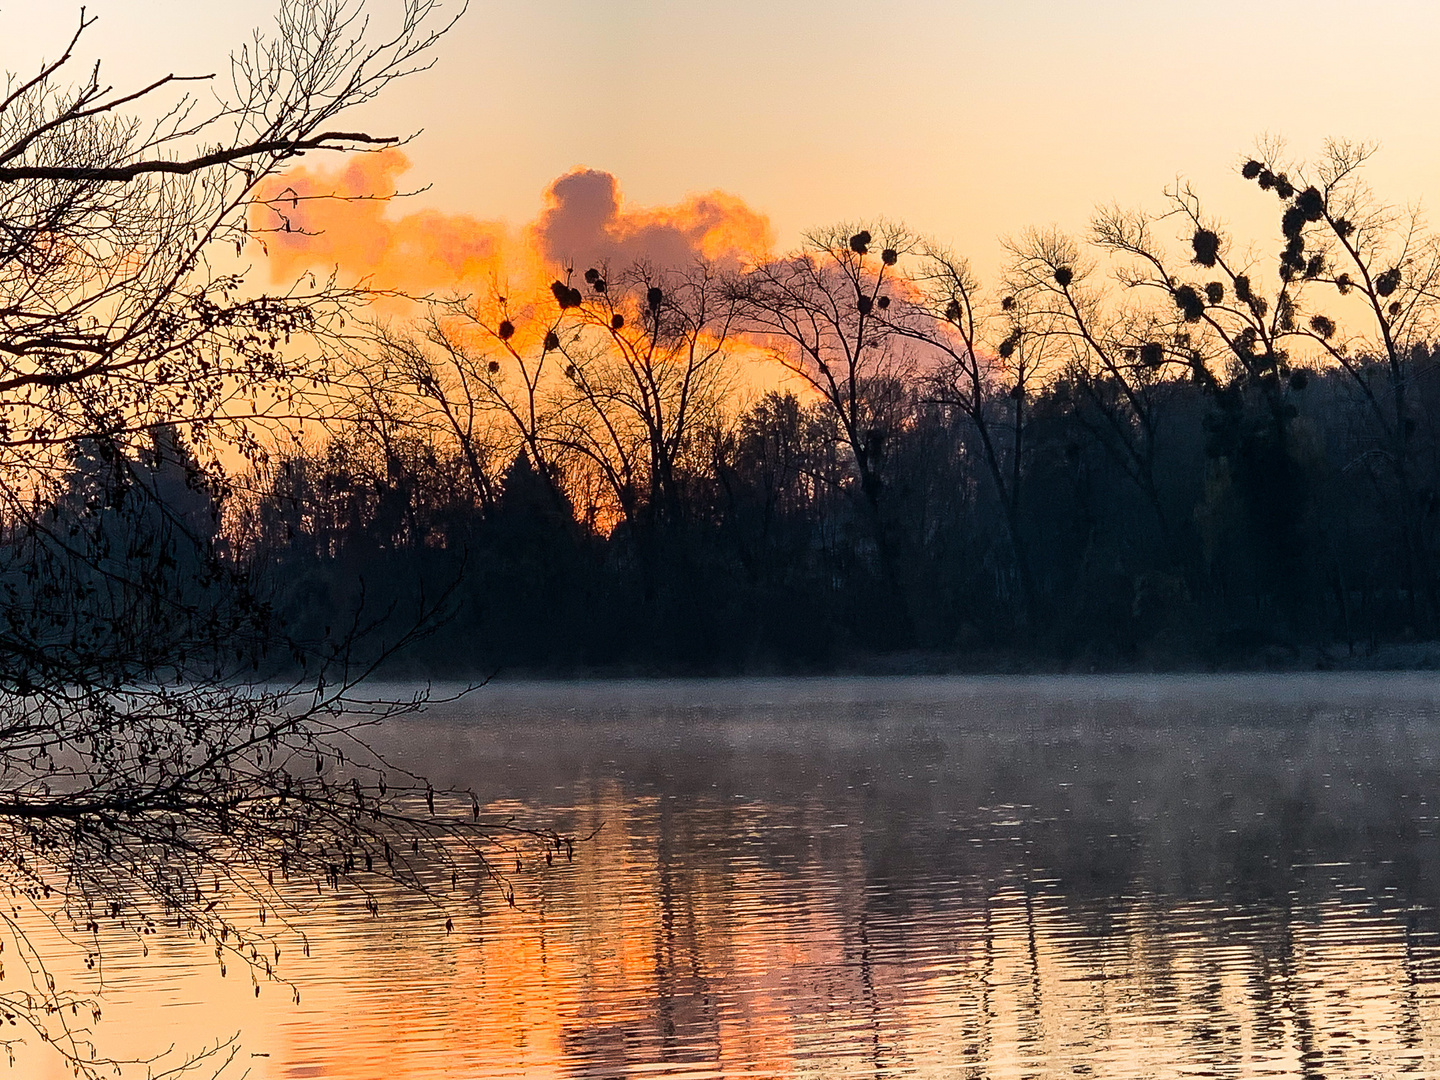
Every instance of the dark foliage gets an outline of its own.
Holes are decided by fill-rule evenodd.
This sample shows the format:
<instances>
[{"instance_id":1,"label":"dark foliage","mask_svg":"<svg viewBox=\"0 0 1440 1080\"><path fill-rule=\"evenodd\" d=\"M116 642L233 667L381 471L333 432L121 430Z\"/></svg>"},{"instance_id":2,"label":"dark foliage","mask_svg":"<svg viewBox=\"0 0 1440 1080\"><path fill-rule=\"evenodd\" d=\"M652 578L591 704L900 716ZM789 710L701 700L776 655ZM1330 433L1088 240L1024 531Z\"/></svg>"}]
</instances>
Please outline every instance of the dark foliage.
<instances>
[{"instance_id":1,"label":"dark foliage","mask_svg":"<svg viewBox=\"0 0 1440 1080\"><path fill-rule=\"evenodd\" d=\"M1219 258L1220 238L1213 230L1205 229L1198 229L1192 238L1193 256L1193 261L1200 266L1210 268L1215 266Z\"/></svg>"},{"instance_id":2,"label":"dark foliage","mask_svg":"<svg viewBox=\"0 0 1440 1080\"><path fill-rule=\"evenodd\" d=\"M1003 505L980 464L973 428L927 402L919 384L902 393L903 408L869 467L878 469L883 534L895 557L887 567L876 544L872 513L841 436L819 407L773 393L712 437L708 467L678 479L681 506L647 554L636 531L585 527L522 453L507 470L493 509L445 494L451 469L415 448L367 466L350 443L289 463L286 478L260 502L258 543L287 587L287 616L322 637L325 612L353 601L361 581L386 584L381 603L403 609L407 597L456 577L464 581L453 622L406 661L417 670L475 673L506 667L527 670L820 670L896 650L922 649L977 659L996 649L1050 658L1255 663L1259 646L1340 643L1358 647L1435 628L1434 588L1414 598L1400 573L1399 536L1372 484L1345 467L1365 446L1364 402L1342 372L1296 370L1282 375L1288 422L1283 439L1270 415L1268 381L1216 393L1179 376L1153 387L1163 407L1152 494L1138 489L1107 440L1104 383L1078 395L1063 379L1027 397L1029 431L1018 525L1031 548L1038 619L1026 619ZM1428 401L1440 399L1440 357L1416 357L1412 377ZM1418 457L1440 462L1440 427L1427 412L1414 437ZM1440 520L1425 525L1427 583L1440 572ZM1007 385L986 406L998 431L1007 425L1015 388ZM1135 352L1140 364L1156 369L1166 358L1163 345L1150 341ZM905 623L894 621L896 587L905 595ZM1315 334L1334 333L1327 319L1314 317Z\"/></svg>"}]
</instances>

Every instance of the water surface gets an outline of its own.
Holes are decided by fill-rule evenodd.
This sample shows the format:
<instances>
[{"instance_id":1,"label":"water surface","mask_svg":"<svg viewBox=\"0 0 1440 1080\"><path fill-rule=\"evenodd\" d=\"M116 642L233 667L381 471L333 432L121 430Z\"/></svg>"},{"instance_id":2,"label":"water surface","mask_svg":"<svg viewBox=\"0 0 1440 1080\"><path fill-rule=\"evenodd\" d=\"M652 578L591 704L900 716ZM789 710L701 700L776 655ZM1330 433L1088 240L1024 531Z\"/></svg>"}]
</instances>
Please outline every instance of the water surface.
<instances>
[{"instance_id":1,"label":"water surface","mask_svg":"<svg viewBox=\"0 0 1440 1080\"><path fill-rule=\"evenodd\" d=\"M1427 1076L1440 1074L1440 843L1440 684L1427 675L1221 678L804 680L494 685L382 734L393 755L440 782L474 787L489 811L596 836L567 861L514 873L516 908L493 896L445 930L434 910L396 898L373 920L355 898L315 902L311 956L285 958L302 1000L217 973L204 947L163 935L145 958L123 950L106 961L110 1020L138 1040L191 1047L240 1031L236 1076L271 1077L930 1077Z\"/></svg>"}]
</instances>

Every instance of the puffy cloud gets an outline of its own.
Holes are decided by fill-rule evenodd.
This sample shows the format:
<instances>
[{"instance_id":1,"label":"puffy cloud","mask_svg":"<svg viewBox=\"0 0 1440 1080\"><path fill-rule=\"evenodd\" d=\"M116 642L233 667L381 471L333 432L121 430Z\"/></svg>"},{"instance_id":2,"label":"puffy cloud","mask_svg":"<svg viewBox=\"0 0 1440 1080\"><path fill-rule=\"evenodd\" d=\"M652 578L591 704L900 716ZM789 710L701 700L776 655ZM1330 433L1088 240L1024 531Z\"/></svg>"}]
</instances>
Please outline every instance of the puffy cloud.
<instances>
[{"instance_id":1,"label":"puffy cloud","mask_svg":"<svg viewBox=\"0 0 1440 1080\"><path fill-rule=\"evenodd\" d=\"M306 270L338 267L343 280L365 279L372 287L417 292L432 290L485 291L492 279L535 285L550 278L556 266L623 265L642 259L659 266L684 266L699 258L738 265L765 255L774 239L768 219L731 194L717 191L690 197L673 206L649 208L625 206L616 177L600 170L576 169L550 184L539 218L517 231L470 215L429 209L397 214L404 201L390 201L410 163L401 152L392 151L352 157L338 171L299 166L270 181L259 193L270 205L255 207L251 227L263 231L273 277L284 280Z\"/></svg>"},{"instance_id":2,"label":"puffy cloud","mask_svg":"<svg viewBox=\"0 0 1440 1080\"><path fill-rule=\"evenodd\" d=\"M547 193L547 206L531 230L540 254L551 264L589 265L604 262L621 265L642 260L662 266L681 266L700 258L740 264L765 254L774 240L768 219L735 196L719 191L693 196L673 207L633 208L623 206L618 182L611 173L579 168L554 181Z\"/></svg>"},{"instance_id":3,"label":"puffy cloud","mask_svg":"<svg viewBox=\"0 0 1440 1080\"><path fill-rule=\"evenodd\" d=\"M466 215L428 209L394 215L397 178L409 168L409 160L397 150L351 157L342 169L331 171L299 166L269 181L258 194L269 205L256 207L251 218L252 229L269 231L264 238L273 277L283 280L307 269L338 267L343 281L363 279L373 288L417 291L470 288L500 267L509 245L508 231L501 224Z\"/></svg>"}]
</instances>

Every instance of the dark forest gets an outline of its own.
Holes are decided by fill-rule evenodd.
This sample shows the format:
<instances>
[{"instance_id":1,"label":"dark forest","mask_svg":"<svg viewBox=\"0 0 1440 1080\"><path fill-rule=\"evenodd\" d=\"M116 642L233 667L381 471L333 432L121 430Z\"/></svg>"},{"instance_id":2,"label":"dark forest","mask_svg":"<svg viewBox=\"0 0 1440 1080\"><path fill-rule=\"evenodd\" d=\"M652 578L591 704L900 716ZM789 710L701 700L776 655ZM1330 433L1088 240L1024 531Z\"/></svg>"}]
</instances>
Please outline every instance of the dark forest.
<instances>
[{"instance_id":1,"label":"dark forest","mask_svg":"<svg viewBox=\"0 0 1440 1080\"><path fill-rule=\"evenodd\" d=\"M1310 169L1254 159L1238 166L1258 198L1274 200L1278 240L1243 244L1210 225L1195 191L1177 186L1157 215L1102 210L1083 239L1040 230L1010 241L1005 280L984 290L962 258L895 223L850 224L811 234L799 250L757 265L563 267L542 300L434 299L418 320L375 322L325 381L326 434L265 456L224 490L169 500L208 554L260 580L287 638L317 649L354 648L359 625L378 644L428 618L436 631L395 659L407 671L471 676L492 673L815 671L912 664L975 669L1253 666L1346 662L1390 643L1432 639L1440 613L1436 533L1440 350L1433 348L1439 260L1421 219L1382 206L1360 179L1370 148L1335 142ZM745 372L768 368L790 375L780 390L745 392ZM71 488L95 486L96 460L77 454ZM155 469L133 454L118 464L129 478ZM152 462L184 455L174 434Z\"/></svg>"}]
</instances>

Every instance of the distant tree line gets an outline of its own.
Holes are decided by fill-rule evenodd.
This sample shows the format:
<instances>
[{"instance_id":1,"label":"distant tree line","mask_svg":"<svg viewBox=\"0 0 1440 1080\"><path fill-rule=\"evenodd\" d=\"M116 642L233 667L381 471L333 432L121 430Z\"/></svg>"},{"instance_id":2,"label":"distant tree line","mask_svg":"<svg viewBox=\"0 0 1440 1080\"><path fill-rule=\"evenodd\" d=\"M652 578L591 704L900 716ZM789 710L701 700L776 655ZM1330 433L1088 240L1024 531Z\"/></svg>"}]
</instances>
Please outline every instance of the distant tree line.
<instances>
[{"instance_id":1,"label":"distant tree line","mask_svg":"<svg viewBox=\"0 0 1440 1080\"><path fill-rule=\"evenodd\" d=\"M1243 163L1241 174L1277 205L1278 238L1245 246L1216 226L1191 188L1175 187L1160 214L1102 210L1084 239L1038 230L1009 241L1004 280L984 290L963 258L897 224L853 224L811 234L800 249L751 267L612 265L564 270L541 300L497 296L434 304L420 324L380 327L352 361L341 409L324 444L272 458L224 508L223 541L272 575L289 632L306 641L340 635L345 611L403 620L444 594L452 617L410 660L433 670L628 668L647 670L824 669L876 654L921 650L984 662L996 653L1068 663L1245 663L1269 645L1342 645L1354 650L1440 631L1437 468L1440 445L1440 248L1419 217L1381 204L1360 178L1370 147L1333 142L1317 164L1283 166L1276 151ZM788 389L746 397L746 379L757 360L789 371Z\"/></svg>"}]
</instances>

